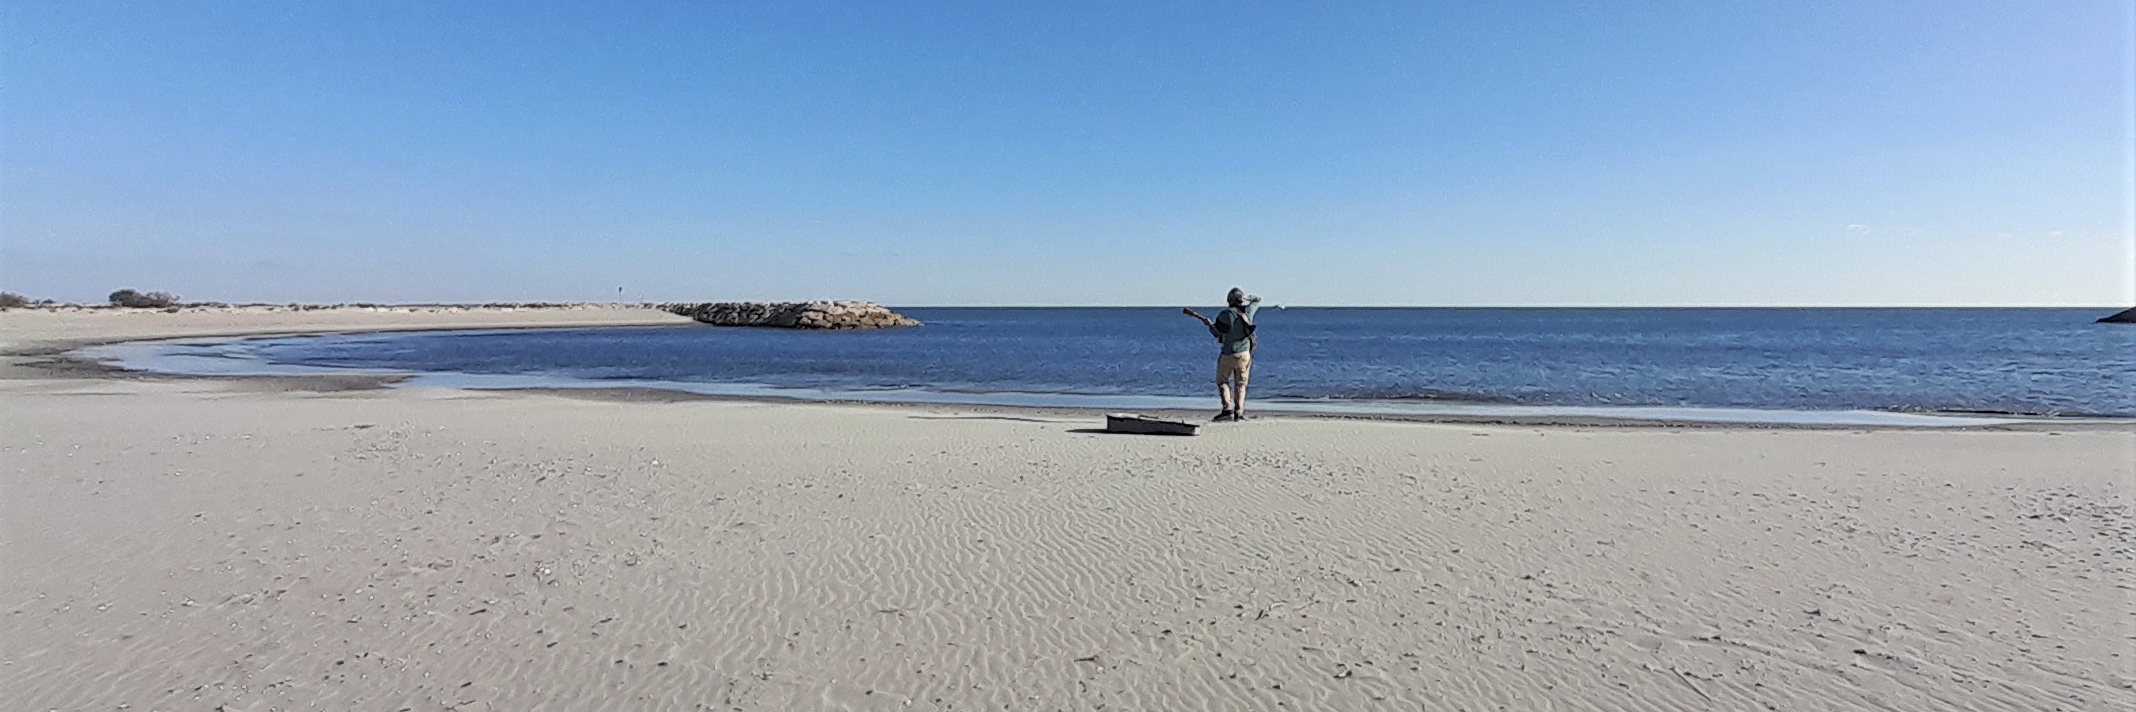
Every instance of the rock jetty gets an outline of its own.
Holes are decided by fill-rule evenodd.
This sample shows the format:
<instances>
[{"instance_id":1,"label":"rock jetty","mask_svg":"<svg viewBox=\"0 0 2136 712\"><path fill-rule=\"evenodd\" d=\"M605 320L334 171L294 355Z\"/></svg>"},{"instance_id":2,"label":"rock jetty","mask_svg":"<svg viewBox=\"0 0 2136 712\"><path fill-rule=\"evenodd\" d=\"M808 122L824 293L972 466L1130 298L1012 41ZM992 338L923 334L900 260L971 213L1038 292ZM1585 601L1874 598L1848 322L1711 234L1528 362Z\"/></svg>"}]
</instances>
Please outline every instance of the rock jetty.
<instances>
[{"instance_id":1,"label":"rock jetty","mask_svg":"<svg viewBox=\"0 0 2136 712\"><path fill-rule=\"evenodd\" d=\"M813 301L777 303L752 302L690 303L662 305L666 311L689 317L703 323L719 326L750 326L807 329L850 330L920 326L921 322L899 314L875 303L862 301Z\"/></svg>"},{"instance_id":2,"label":"rock jetty","mask_svg":"<svg viewBox=\"0 0 2136 712\"><path fill-rule=\"evenodd\" d=\"M2136 323L2136 308L2131 308L2106 317L2098 319L2096 323Z\"/></svg>"}]
</instances>

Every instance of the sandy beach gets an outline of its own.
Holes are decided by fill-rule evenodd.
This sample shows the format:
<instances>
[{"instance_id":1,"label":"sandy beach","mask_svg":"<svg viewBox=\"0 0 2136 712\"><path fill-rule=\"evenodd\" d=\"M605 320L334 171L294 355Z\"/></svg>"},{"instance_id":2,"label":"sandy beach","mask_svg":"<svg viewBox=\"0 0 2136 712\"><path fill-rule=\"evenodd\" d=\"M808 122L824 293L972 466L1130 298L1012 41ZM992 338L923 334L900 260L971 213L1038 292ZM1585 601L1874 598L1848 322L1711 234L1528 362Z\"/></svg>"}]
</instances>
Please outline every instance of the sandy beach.
<instances>
[{"instance_id":1,"label":"sandy beach","mask_svg":"<svg viewBox=\"0 0 2136 712\"><path fill-rule=\"evenodd\" d=\"M696 400L628 402L540 393L308 388L298 379L170 379L51 367L49 352L65 345L136 338L301 331L679 323L672 314L613 310L0 312L0 342L14 352L0 377L0 684L9 710L802 710L1104 709L1471 710L2110 710L2136 707L2136 432L2103 427L1973 431L1542 427L1267 418L1177 438L1104 435L1079 414Z\"/></svg>"}]
</instances>

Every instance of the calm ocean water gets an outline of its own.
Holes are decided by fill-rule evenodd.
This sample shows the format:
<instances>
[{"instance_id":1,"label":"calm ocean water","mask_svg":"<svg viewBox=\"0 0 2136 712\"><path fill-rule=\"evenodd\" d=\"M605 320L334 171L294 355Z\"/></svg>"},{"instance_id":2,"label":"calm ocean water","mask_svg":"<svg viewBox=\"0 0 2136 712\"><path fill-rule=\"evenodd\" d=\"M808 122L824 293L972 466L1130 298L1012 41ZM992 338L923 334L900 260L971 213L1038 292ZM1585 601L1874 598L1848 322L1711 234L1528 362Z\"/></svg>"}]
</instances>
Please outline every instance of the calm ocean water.
<instances>
[{"instance_id":1,"label":"calm ocean water","mask_svg":"<svg viewBox=\"0 0 2136 712\"><path fill-rule=\"evenodd\" d=\"M1366 411L1394 406L1721 409L1801 411L1969 411L2059 416L2136 417L2136 327L2092 324L2099 310L2003 309L1399 309L1264 308L1252 397L1306 409ZM1213 405L1213 341L1199 325L1170 308L902 309L928 324L919 329L830 333L688 326L676 327L333 335L165 345L152 355L133 354L128 365L183 371L268 372L325 368L431 374L479 385L645 385L737 394L981 403L1200 408Z\"/></svg>"}]
</instances>

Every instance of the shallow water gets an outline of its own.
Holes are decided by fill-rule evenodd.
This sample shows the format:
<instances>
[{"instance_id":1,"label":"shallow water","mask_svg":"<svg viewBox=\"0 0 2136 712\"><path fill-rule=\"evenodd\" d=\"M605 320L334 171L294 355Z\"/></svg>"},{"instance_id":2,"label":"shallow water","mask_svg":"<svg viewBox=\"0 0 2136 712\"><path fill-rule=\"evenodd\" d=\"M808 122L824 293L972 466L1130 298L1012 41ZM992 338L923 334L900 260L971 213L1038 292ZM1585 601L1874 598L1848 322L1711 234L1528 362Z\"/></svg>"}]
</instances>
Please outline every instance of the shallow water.
<instances>
[{"instance_id":1,"label":"shallow water","mask_svg":"<svg viewBox=\"0 0 2136 712\"><path fill-rule=\"evenodd\" d=\"M1921 418L1923 413L2136 418L2136 327L2092 324L2094 310L1968 309L1263 309L1252 396L1269 410L1358 413L1592 417L1743 422L1840 422L1866 424L1951 424L1953 418ZM918 329L836 333L684 326L669 327L346 334L239 340L195 340L101 351L131 367L190 373L349 372L428 374L418 382L479 387L656 387L712 394L825 399L1118 408L1209 408L1215 344L1199 325L1168 308L1078 309L909 309L928 325Z\"/></svg>"}]
</instances>

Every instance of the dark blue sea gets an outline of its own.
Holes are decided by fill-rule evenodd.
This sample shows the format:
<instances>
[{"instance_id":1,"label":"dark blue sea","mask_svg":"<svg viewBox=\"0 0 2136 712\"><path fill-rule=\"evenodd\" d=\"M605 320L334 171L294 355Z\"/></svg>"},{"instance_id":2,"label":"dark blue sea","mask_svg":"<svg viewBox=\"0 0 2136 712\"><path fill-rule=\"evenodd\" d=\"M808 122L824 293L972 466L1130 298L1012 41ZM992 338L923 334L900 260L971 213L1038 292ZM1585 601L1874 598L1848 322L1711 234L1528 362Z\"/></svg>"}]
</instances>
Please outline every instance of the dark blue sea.
<instances>
[{"instance_id":1,"label":"dark blue sea","mask_svg":"<svg viewBox=\"0 0 2136 712\"><path fill-rule=\"evenodd\" d=\"M1786 421L1797 416L1760 417L1758 413L1953 413L2136 418L2136 326L2093 324L2106 310L2020 309L1493 309L1293 308L1262 310L1251 396L1269 410L1607 415L1691 414L1687 419ZM167 344L153 354L132 353L128 365L181 371L284 372L326 368L428 375L432 382L477 386L644 386L712 393L822 399L1212 409L1215 343L1201 326L1170 308L941 308L900 310L927 323L921 328L868 332L817 332L701 326L333 335Z\"/></svg>"}]
</instances>

